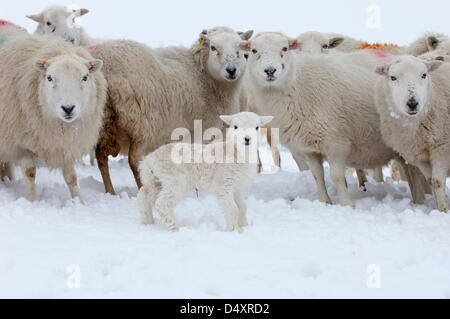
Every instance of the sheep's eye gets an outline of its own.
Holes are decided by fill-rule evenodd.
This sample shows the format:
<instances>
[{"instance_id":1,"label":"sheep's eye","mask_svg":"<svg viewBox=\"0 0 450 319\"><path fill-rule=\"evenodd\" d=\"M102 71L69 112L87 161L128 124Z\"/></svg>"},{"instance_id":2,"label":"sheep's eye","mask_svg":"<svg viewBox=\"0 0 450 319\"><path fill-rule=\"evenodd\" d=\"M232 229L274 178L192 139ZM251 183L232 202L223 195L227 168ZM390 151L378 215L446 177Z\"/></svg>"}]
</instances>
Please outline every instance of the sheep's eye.
<instances>
[{"instance_id":1,"label":"sheep's eye","mask_svg":"<svg viewBox=\"0 0 450 319\"><path fill-rule=\"evenodd\" d=\"M53 78L50 76L47 77L48 82L53 82Z\"/></svg>"},{"instance_id":2,"label":"sheep's eye","mask_svg":"<svg viewBox=\"0 0 450 319\"><path fill-rule=\"evenodd\" d=\"M422 75L422 79L426 79L427 77L427 73L425 73Z\"/></svg>"},{"instance_id":3,"label":"sheep's eye","mask_svg":"<svg viewBox=\"0 0 450 319\"><path fill-rule=\"evenodd\" d=\"M238 128L238 126L234 126L234 129L237 130Z\"/></svg>"},{"instance_id":4,"label":"sheep's eye","mask_svg":"<svg viewBox=\"0 0 450 319\"><path fill-rule=\"evenodd\" d=\"M86 74L82 79L82 81L86 82L88 80L88 76Z\"/></svg>"},{"instance_id":5,"label":"sheep's eye","mask_svg":"<svg viewBox=\"0 0 450 319\"><path fill-rule=\"evenodd\" d=\"M51 26L53 24L50 22L45 23L48 25L46 26Z\"/></svg>"},{"instance_id":6,"label":"sheep's eye","mask_svg":"<svg viewBox=\"0 0 450 319\"><path fill-rule=\"evenodd\" d=\"M256 49L252 49L252 53L255 54L257 54L258 51Z\"/></svg>"},{"instance_id":7,"label":"sheep's eye","mask_svg":"<svg viewBox=\"0 0 450 319\"><path fill-rule=\"evenodd\" d=\"M391 80L393 81L397 81L397 78L395 76L391 76Z\"/></svg>"},{"instance_id":8,"label":"sheep's eye","mask_svg":"<svg viewBox=\"0 0 450 319\"><path fill-rule=\"evenodd\" d=\"M324 49L328 49L329 47L330 46L326 44L321 47Z\"/></svg>"},{"instance_id":9,"label":"sheep's eye","mask_svg":"<svg viewBox=\"0 0 450 319\"><path fill-rule=\"evenodd\" d=\"M216 47L215 46L211 46L211 51L216 51Z\"/></svg>"},{"instance_id":10,"label":"sheep's eye","mask_svg":"<svg viewBox=\"0 0 450 319\"><path fill-rule=\"evenodd\" d=\"M289 51L288 50L288 48L287 47L283 47L282 51L285 52Z\"/></svg>"}]
</instances>

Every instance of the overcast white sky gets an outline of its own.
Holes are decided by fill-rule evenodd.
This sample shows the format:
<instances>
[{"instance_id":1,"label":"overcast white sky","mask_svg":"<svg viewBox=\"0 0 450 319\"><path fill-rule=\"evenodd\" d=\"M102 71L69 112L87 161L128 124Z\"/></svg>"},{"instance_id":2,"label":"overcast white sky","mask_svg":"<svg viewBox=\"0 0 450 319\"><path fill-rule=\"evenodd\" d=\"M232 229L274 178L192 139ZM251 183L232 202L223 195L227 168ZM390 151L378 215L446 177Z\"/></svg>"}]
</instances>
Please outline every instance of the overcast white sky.
<instances>
[{"instance_id":1,"label":"overcast white sky","mask_svg":"<svg viewBox=\"0 0 450 319\"><path fill-rule=\"evenodd\" d=\"M154 47L172 45L190 45L203 28L221 25L229 26L237 30L253 29L257 31L281 31L293 37L305 31L312 30L341 33L372 42L392 42L400 44L407 44L426 31L437 31L450 34L450 1L446 0L333 0L208 0L67 0L1 0L0 9L0 18L10 20L25 27L30 31L34 31L35 23L25 18L26 14L38 13L49 5L60 4L76 4L90 10L89 14L81 18L80 23L92 37L115 38L123 38L141 41ZM369 10L371 4L377 5L380 10L379 19L375 18L377 9ZM376 25L377 19L380 23L379 28L368 27ZM367 24L369 20L375 22ZM375 14L374 19L369 18Z\"/></svg>"}]
</instances>

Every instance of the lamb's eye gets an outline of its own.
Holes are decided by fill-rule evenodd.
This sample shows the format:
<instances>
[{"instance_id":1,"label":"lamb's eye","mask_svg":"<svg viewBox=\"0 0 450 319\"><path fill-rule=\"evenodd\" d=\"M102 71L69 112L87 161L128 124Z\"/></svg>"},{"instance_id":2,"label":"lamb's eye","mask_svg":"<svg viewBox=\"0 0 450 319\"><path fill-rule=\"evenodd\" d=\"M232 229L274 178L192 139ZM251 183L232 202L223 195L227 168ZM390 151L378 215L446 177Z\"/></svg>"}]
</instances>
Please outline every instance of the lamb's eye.
<instances>
[{"instance_id":1,"label":"lamb's eye","mask_svg":"<svg viewBox=\"0 0 450 319\"><path fill-rule=\"evenodd\" d=\"M238 126L234 126L234 129L237 130L238 128Z\"/></svg>"},{"instance_id":2,"label":"lamb's eye","mask_svg":"<svg viewBox=\"0 0 450 319\"><path fill-rule=\"evenodd\" d=\"M427 77L427 73L425 73L422 75L422 79L426 79Z\"/></svg>"},{"instance_id":3,"label":"lamb's eye","mask_svg":"<svg viewBox=\"0 0 450 319\"><path fill-rule=\"evenodd\" d=\"M86 74L82 79L83 82L86 82L88 80L88 76Z\"/></svg>"},{"instance_id":4,"label":"lamb's eye","mask_svg":"<svg viewBox=\"0 0 450 319\"><path fill-rule=\"evenodd\" d=\"M47 22L46 24L47 26L51 26L53 24L51 22Z\"/></svg>"},{"instance_id":5,"label":"lamb's eye","mask_svg":"<svg viewBox=\"0 0 450 319\"><path fill-rule=\"evenodd\" d=\"M391 80L393 81L397 81L397 78L395 76L391 76Z\"/></svg>"},{"instance_id":6,"label":"lamb's eye","mask_svg":"<svg viewBox=\"0 0 450 319\"><path fill-rule=\"evenodd\" d=\"M321 47L324 49L328 49L329 47L329 45L325 44Z\"/></svg>"},{"instance_id":7,"label":"lamb's eye","mask_svg":"<svg viewBox=\"0 0 450 319\"><path fill-rule=\"evenodd\" d=\"M50 76L47 77L48 82L53 82L53 78Z\"/></svg>"},{"instance_id":8,"label":"lamb's eye","mask_svg":"<svg viewBox=\"0 0 450 319\"><path fill-rule=\"evenodd\" d=\"M252 53L255 54L259 53L258 52L256 49L252 49Z\"/></svg>"},{"instance_id":9,"label":"lamb's eye","mask_svg":"<svg viewBox=\"0 0 450 319\"><path fill-rule=\"evenodd\" d=\"M288 48L287 47L283 47L282 51L285 52L289 51L288 50Z\"/></svg>"},{"instance_id":10,"label":"lamb's eye","mask_svg":"<svg viewBox=\"0 0 450 319\"><path fill-rule=\"evenodd\" d=\"M257 129L256 130L258 131L259 130L259 126L255 128Z\"/></svg>"},{"instance_id":11,"label":"lamb's eye","mask_svg":"<svg viewBox=\"0 0 450 319\"><path fill-rule=\"evenodd\" d=\"M211 51L216 51L217 50L215 46L211 46Z\"/></svg>"}]
</instances>

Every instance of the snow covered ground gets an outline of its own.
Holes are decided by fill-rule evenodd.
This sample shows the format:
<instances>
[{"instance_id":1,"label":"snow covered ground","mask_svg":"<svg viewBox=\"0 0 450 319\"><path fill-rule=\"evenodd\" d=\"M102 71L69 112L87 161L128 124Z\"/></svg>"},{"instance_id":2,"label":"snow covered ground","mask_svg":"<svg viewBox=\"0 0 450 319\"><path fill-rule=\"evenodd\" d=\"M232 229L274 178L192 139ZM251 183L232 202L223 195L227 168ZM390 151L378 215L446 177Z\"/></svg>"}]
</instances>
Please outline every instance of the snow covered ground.
<instances>
[{"instance_id":1,"label":"snow covered ground","mask_svg":"<svg viewBox=\"0 0 450 319\"><path fill-rule=\"evenodd\" d=\"M317 194L314 180L309 172L298 173L289 152L282 151L284 170L275 175L258 175L246 191L250 226L240 234L224 232L225 220L213 196L201 192L199 200L191 193L177 206L176 213L183 227L179 233L170 233L159 223L153 226L142 226L136 206L137 189L125 159L113 160L111 174L120 196L114 197L104 194L98 168L88 166L87 160L77 168L86 205L72 201L60 173L42 168L38 170L37 184L38 202L31 204L24 199L24 182L18 170L18 181L0 184L0 297L51 298L118 298L294 298L343 297L370 298L425 297L450 298L450 216L432 210L435 201L429 196L425 206L412 206L407 184L389 181L384 184L369 184L367 193L359 191L355 176L349 180L351 193L357 199L356 210L347 207L327 206L316 201ZM327 182L332 199L336 200L336 190L327 176ZM267 152L263 160L270 164Z\"/></svg>"}]
</instances>

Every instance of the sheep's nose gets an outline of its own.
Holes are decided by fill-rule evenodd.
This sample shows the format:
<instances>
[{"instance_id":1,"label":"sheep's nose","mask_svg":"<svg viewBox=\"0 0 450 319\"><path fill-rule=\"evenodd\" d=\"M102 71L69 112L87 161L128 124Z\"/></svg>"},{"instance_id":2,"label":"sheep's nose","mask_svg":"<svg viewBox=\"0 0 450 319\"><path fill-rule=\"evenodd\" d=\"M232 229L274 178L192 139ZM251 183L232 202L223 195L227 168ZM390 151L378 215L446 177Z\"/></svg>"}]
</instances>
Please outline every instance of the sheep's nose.
<instances>
[{"instance_id":1,"label":"sheep's nose","mask_svg":"<svg viewBox=\"0 0 450 319\"><path fill-rule=\"evenodd\" d=\"M411 111L415 111L416 110L419 103L413 98L412 97L409 101L408 99L407 105Z\"/></svg>"},{"instance_id":2,"label":"sheep's nose","mask_svg":"<svg viewBox=\"0 0 450 319\"><path fill-rule=\"evenodd\" d=\"M62 110L66 113L66 115L70 116L75 108L75 105L63 105L61 106Z\"/></svg>"},{"instance_id":3,"label":"sheep's nose","mask_svg":"<svg viewBox=\"0 0 450 319\"><path fill-rule=\"evenodd\" d=\"M269 67L264 70L264 71L267 75L271 77L272 76L274 75L277 70L278 69L271 67Z\"/></svg>"},{"instance_id":4,"label":"sheep's nose","mask_svg":"<svg viewBox=\"0 0 450 319\"><path fill-rule=\"evenodd\" d=\"M237 69L236 67L230 67L226 68L227 73L232 77L234 77L236 75Z\"/></svg>"}]
</instances>

